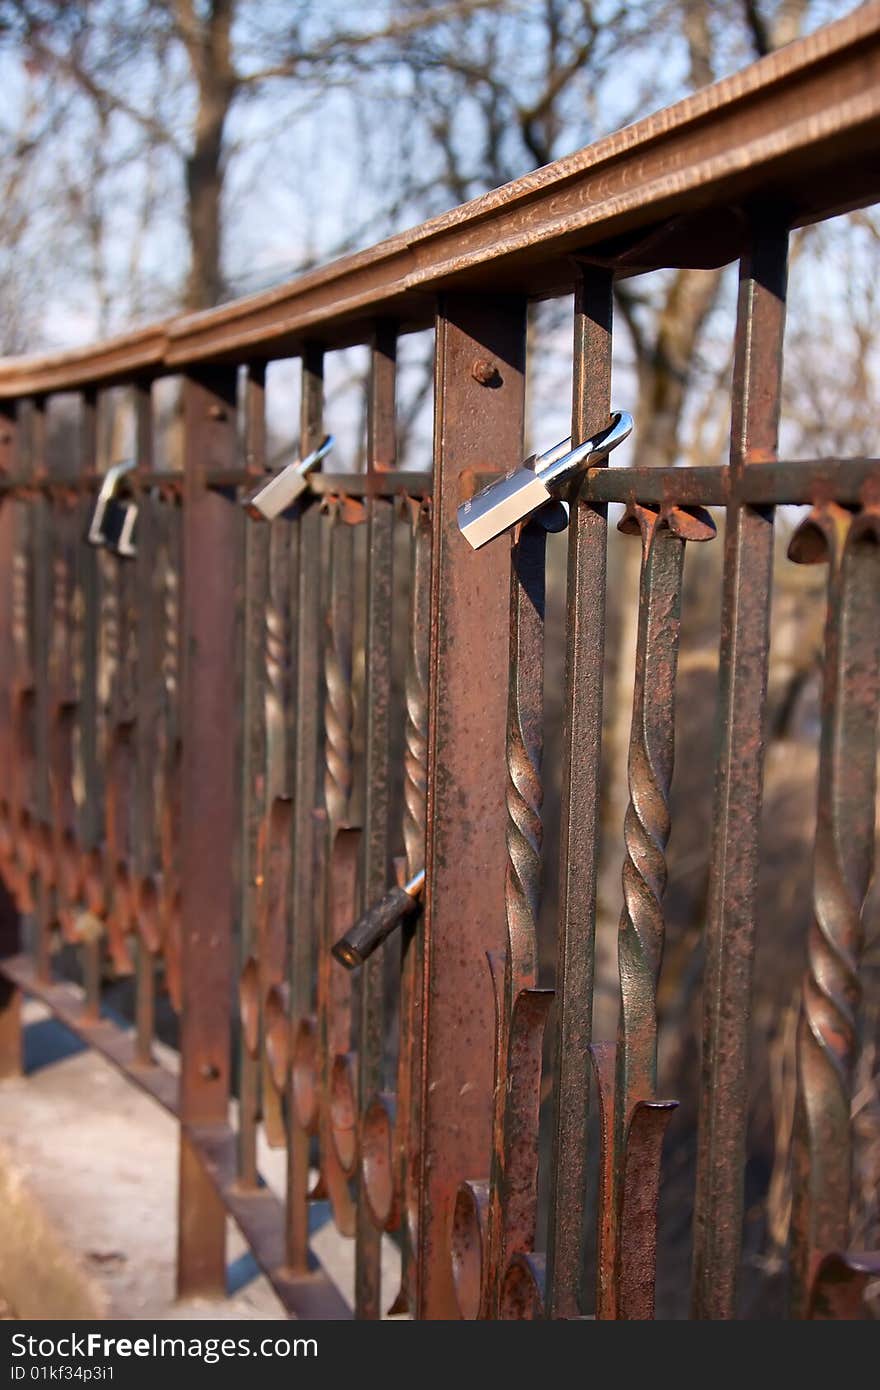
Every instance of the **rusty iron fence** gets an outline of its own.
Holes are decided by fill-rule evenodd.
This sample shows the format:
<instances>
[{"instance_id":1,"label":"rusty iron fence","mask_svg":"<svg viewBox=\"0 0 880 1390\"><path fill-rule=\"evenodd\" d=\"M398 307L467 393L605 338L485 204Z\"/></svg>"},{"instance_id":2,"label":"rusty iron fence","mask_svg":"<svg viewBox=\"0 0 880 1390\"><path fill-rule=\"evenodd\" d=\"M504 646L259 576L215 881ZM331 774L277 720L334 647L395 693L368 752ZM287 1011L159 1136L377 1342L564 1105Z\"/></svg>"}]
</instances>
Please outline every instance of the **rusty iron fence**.
<instances>
[{"instance_id":1,"label":"rusty iron fence","mask_svg":"<svg viewBox=\"0 0 880 1390\"><path fill-rule=\"evenodd\" d=\"M290 1314L343 1319L353 1312L309 1250L309 1202L321 1197L355 1250L355 1316L373 1319L392 1305L419 1318L651 1318L663 1135L676 1103L657 1094L657 1005L684 554L725 519L717 761L708 904L692 1299L695 1317L733 1317L741 1252L749 1026L775 506L809 504L789 558L828 566L813 923L804 952L791 1258L795 1316L855 1317L878 1258L849 1251L850 1098L859 998L860 913L872 866L880 647L880 461L777 459L789 230L872 202L880 191L880 6L874 4L660 114L401 236L267 293L155 325L94 348L0 365L0 621L3 764L0 859L27 941L1 960L0 1071L20 1067L22 993L34 996L180 1121L178 1288L204 1294L224 1289L226 1215L233 1217ZM564 760L559 865L558 958L554 992L538 988L536 930L541 878L545 531L531 523L473 553L457 529L458 504L522 458L527 301L574 291L572 438L579 441L609 423L613 278L665 267L712 267L740 260L729 466L639 468L602 466L588 469L571 499L567 577ZM621 1017L616 1044L591 1041L608 503L626 504L618 544L642 549L619 948ZM266 477L266 364L301 358L301 452L322 440L324 354L355 343L370 347L366 469L358 474L318 467L299 500L271 524L252 519L239 502ZM394 449L397 338L435 326L434 467L402 473ZM135 462L96 523L101 395L124 387L136 415ZM182 379L183 469L161 468L154 457L155 383L169 374ZM538 1121L547 1020L555 1055L545 1251L537 1249ZM166 995L180 1018L180 1075L155 1057L155 1011ZM597 1292L583 1301L588 1170L598 1170ZM106 979L134 975L137 1026L125 1029L101 1011ZM259 1180L258 1129L286 1153L286 1202ZM49 458L49 406L78 395L80 430ZM363 913L381 951L351 950L348 971L330 949ZM380 1243L389 1230L401 1245L400 1289L380 1287ZM79 957L81 988L60 974L59 946ZM601 1120L598 1145L587 1143L590 1108Z\"/></svg>"}]
</instances>

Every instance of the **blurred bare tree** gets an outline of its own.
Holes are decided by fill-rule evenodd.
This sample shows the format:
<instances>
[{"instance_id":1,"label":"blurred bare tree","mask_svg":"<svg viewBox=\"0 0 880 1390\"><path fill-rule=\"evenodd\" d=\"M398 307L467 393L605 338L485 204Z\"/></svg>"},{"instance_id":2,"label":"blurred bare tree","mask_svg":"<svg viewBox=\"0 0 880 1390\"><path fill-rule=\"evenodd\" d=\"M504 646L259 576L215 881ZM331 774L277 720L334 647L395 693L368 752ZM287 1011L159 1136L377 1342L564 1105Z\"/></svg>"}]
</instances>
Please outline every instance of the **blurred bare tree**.
<instances>
[{"instance_id":1,"label":"blurred bare tree","mask_svg":"<svg viewBox=\"0 0 880 1390\"><path fill-rule=\"evenodd\" d=\"M48 331L40 310L51 278L55 296L103 333L125 318L214 304L242 287L238 242L257 239L270 221L268 191L283 183L309 227L299 256L275 267L275 280L503 184L742 66L849 10L849 0L391 0L357 9L321 0L0 0L0 60L18 98L11 124L0 126L0 285L7 310L3 347L21 351ZM772 1281L787 1237L792 1021L809 912L818 678L823 616L822 575L786 564L781 545L776 574L760 956L755 1000L756 1060L749 1258ZM692 1172L693 1084L699 1033L700 945L707 879L721 544L689 561L678 699L679 763L673 788L667 955L660 996L663 1085L683 1097L683 1140L672 1156L667 1251L671 1265L686 1258ZM878 222L867 212L794 234L782 443L788 457L876 452ZM735 283L731 268L666 270L617 280L616 304L623 348L615 369L636 419L639 464L718 463L727 455ZM606 708L598 1027L614 1031L616 935L635 640L638 546L611 548L611 619ZM862 1229L876 1221L880 1152L874 1011L867 1021L857 1104L864 1161L858 1201ZM544 376L530 423L538 438L571 359L564 304L539 315L534 343ZM428 397L430 354L402 412L409 421ZM341 218L331 196L341 183L353 189ZM548 936L552 936L553 884L548 882ZM45 247L54 241L57 266L45 265ZM869 953L880 949L869 923Z\"/></svg>"}]
</instances>

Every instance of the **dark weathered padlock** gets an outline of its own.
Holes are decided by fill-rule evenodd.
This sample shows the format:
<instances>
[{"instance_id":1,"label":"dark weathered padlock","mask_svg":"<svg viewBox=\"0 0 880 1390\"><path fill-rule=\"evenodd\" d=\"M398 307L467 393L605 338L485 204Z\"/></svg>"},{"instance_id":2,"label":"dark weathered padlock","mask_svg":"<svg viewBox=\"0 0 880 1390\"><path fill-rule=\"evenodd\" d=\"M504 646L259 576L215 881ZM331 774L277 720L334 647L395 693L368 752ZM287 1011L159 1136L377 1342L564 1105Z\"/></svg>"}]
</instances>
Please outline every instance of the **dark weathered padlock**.
<instances>
[{"instance_id":1,"label":"dark weathered padlock","mask_svg":"<svg viewBox=\"0 0 880 1390\"><path fill-rule=\"evenodd\" d=\"M505 476L496 480L458 507L458 528L472 547L477 549L563 496L572 480L596 459L604 457L630 434L633 426L632 416L624 412L614 414L609 427L572 449L570 439L566 439L541 455L533 455Z\"/></svg>"},{"instance_id":2,"label":"dark weathered padlock","mask_svg":"<svg viewBox=\"0 0 880 1390\"><path fill-rule=\"evenodd\" d=\"M330 452L335 442L333 435L327 435L320 445L303 459L287 465L284 469L261 482L242 502L249 515L257 520L273 520L287 510L308 487L308 475Z\"/></svg>"},{"instance_id":3,"label":"dark weathered padlock","mask_svg":"<svg viewBox=\"0 0 880 1390\"><path fill-rule=\"evenodd\" d=\"M332 947L332 954L342 965L351 970L360 967L400 924L416 910L424 889L425 874L423 868L407 882L390 890L382 899L367 910L358 920Z\"/></svg>"},{"instance_id":4,"label":"dark weathered padlock","mask_svg":"<svg viewBox=\"0 0 880 1390\"><path fill-rule=\"evenodd\" d=\"M104 476L86 536L88 543L97 547L109 547L117 554L128 559L135 555L134 532L137 515L137 505L132 499L120 499L115 492L121 478L135 467L134 461L126 460L111 466Z\"/></svg>"},{"instance_id":5,"label":"dark weathered padlock","mask_svg":"<svg viewBox=\"0 0 880 1390\"><path fill-rule=\"evenodd\" d=\"M134 541L134 530L137 517L137 506L131 501L124 501L115 497L109 500L104 514L103 531L105 544L118 554L127 558L133 557L136 553Z\"/></svg>"}]
</instances>

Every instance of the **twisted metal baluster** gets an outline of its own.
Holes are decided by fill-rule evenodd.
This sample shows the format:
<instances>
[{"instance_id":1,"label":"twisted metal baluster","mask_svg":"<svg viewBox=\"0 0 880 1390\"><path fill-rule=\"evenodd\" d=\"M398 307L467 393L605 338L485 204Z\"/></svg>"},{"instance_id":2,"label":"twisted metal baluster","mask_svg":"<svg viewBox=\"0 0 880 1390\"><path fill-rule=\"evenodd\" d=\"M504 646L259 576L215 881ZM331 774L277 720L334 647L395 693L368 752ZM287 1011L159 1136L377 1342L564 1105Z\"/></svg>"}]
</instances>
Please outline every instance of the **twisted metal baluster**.
<instances>
[{"instance_id":1,"label":"twisted metal baluster","mask_svg":"<svg viewBox=\"0 0 880 1390\"><path fill-rule=\"evenodd\" d=\"M331 541L331 595L327 618L328 636L325 646L324 752L325 758L324 786L325 802L331 839L338 828L346 824L353 783L352 615L351 571L352 529L346 524L342 514L343 502L333 501L327 509L332 518Z\"/></svg>"},{"instance_id":2,"label":"twisted metal baluster","mask_svg":"<svg viewBox=\"0 0 880 1390\"><path fill-rule=\"evenodd\" d=\"M161 665L164 700L162 727L160 838L162 869L162 903L161 907L165 982L173 1007L179 1011L181 983L180 962L180 887L178 853L179 825L180 769L179 729L181 581L178 501L174 494L165 498L162 557L162 594L163 628Z\"/></svg>"},{"instance_id":3,"label":"twisted metal baluster","mask_svg":"<svg viewBox=\"0 0 880 1390\"><path fill-rule=\"evenodd\" d=\"M69 571L68 557L62 544L54 552L52 564L52 629L50 655L50 679L59 699L64 700L63 685L67 667L68 605ZM63 538L63 524L65 519L63 515L59 520Z\"/></svg>"},{"instance_id":4,"label":"twisted metal baluster","mask_svg":"<svg viewBox=\"0 0 880 1390\"><path fill-rule=\"evenodd\" d=\"M700 508L660 510L633 504L619 523L619 531L641 537L642 548L633 707L628 763L629 802L624 821L625 858L622 872L623 904L618 939L620 1014L614 1090L602 1102L611 1112L603 1139L605 1150L598 1270L597 1309L599 1317L652 1317L656 1236L656 1194L659 1189L660 1148L673 1103L657 1103L657 991L665 934L662 900L667 881L666 846L670 830L669 797L674 758L675 699L685 541L709 541L716 532L710 515Z\"/></svg>"},{"instance_id":5,"label":"twisted metal baluster","mask_svg":"<svg viewBox=\"0 0 880 1390\"><path fill-rule=\"evenodd\" d=\"M170 543L166 542L163 555L163 624L164 636L162 662L162 673L166 704L166 715L174 710L177 693L179 661L179 581L177 566L172 555Z\"/></svg>"},{"instance_id":6,"label":"twisted metal baluster","mask_svg":"<svg viewBox=\"0 0 880 1390\"><path fill-rule=\"evenodd\" d=\"M71 654L70 658L72 701L80 712L85 697L86 670L86 602L82 575L76 572L71 598L70 616L71 630ZM73 792L77 817L77 836L81 837L81 825L86 799L86 777L80 713L73 734Z\"/></svg>"},{"instance_id":7,"label":"twisted metal baluster","mask_svg":"<svg viewBox=\"0 0 880 1390\"><path fill-rule=\"evenodd\" d=\"M508 858L505 882L505 909L508 939L510 997L535 984L537 965L537 922L540 905L543 784L541 774L543 746L543 635L546 531L539 522L524 527L512 554L511 605L510 609L511 659L506 741L507 782L506 793L507 820L506 841Z\"/></svg>"},{"instance_id":8,"label":"twisted metal baluster","mask_svg":"<svg viewBox=\"0 0 880 1390\"><path fill-rule=\"evenodd\" d=\"M412 516L412 595L409 642L405 683L404 813L403 828L407 878L411 877L424 865L427 785L428 694L428 650L430 583L431 512L430 500L409 502Z\"/></svg>"},{"instance_id":9,"label":"twisted metal baluster","mask_svg":"<svg viewBox=\"0 0 880 1390\"><path fill-rule=\"evenodd\" d=\"M78 928L87 941L87 949L93 974L97 972L103 947L101 943L110 904L110 886L115 866L114 804L116 800L115 715L117 680L121 660L120 603L115 562L105 549L98 553L98 579L99 583L97 685L98 746L106 773L104 780L104 800L99 819L99 839L93 850L88 899L89 912ZM124 968L125 963L118 935L112 940L117 966Z\"/></svg>"},{"instance_id":10,"label":"twisted metal baluster","mask_svg":"<svg viewBox=\"0 0 880 1390\"><path fill-rule=\"evenodd\" d=\"M394 1192L400 1196L401 1252L400 1291L390 1307L391 1314L414 1310L418 1204L418 1146L421 1076L423 940L417 917L402 922L400 950L400 1034L394 1120ZM404 796L403 832L407 881L424 866L426 822L431 547L432 543L432 511L430 499L406 499L411 523L411 593L408 652L405 677Z\"/></svg>"},{"instance_id":11,"label":"twisted metal baluster","mask_svg":"<svg viewBox=\"0 0 880 1390\"><path fill-rule=\"evenodd\" d=\"M78 694L77 664L78 660L77 590L73 580L74 566L72 562L73 528L77 518L72 502L62 502L62 513L59 519L59 545L53 561L53 629L50 665L50 685L53 692L53 746L51 758L52 802L52 843L56 888L56 911L64 936L72 938L75 919L74 908L80 896L76 891L76 876L69 872L70 865L78 862L76 839L75 760L74 735Z\"/></svg>"},{"instance_id":12,"label":"twisted metal baluster","mask_svg":"<svg viewBox=\"0 0 880 1390\"><path fill-rule=\"evenodd\" d=\"M624 823L625 857L622 873L624 905L620 922L618 948L621 1001L616 1119L619 1134L628 1123L634 1102L652 1099L656 1092L657 1040L656 994L665 936L662 900L667 878L665 851L670 829L669 794L674 762L675 691L679 641L684 543L709 541L715 534L714 522L704 509L674 507L665 512L635 504L618 523L621 533L641 536L642 553L633 709L628 764L629 800Z\"/></svg>"},{"instance_id":13,"label":"twisted metal baluster","mask_svg":"<svg viewBox=\"0 0 880 1390\"><path fill-rule=\"evenodd\" d=\"M261 883L259 922L258 970L262 1016L263 1062L263 1115L267 1137L274 1146L283 1146L286 1136L282 1098L286 1086L290 1052L287 965L291 855L288 750L286 719L289 669L289 609L288 602L290 538L288 528L283 523L268 530L268 564L263 636L266 800L262 830L263 863L260 871Z\"/></svg>"},{"instance_id":14,"label":"twisted metal baluster","mask_svg":"<svg viewBox=\"0 0 880 1390\"><path fill-rule=\"evenodd\" d=\"M793 1307L797 1315L807 1315L815 1278L824 1257L845 1252L848 1240L851 1154L851 1086L858 1041L857 1014L861 996L859 961L863 941L862 909L873 867L876 748L880 671L880 513L869 511L854 519L845 508L831 503L815 507L792 539L788 554L796 563L829 563L817 820L814 859L814 920L808 936L808 955L797 1041L798 1073L793 1179Z\"/></svg>"},{"instance_id":15,"label":"twisted metal baluster","mask_svg":"<svg viewBox=\"0 0 880 1390\"><path fill-rule=\"evenodd\" d=\"M289 622L287 609L289 536L285 527L270 528L268 537L269 563L264 637L265 667L264 700L265 719L266 789L266 806L270 807L274 797L288 793L286 702L288 683Z\"/></svg>"},{"instance_id":16,"label":"twisted metal baluster","mask_svg":"<svg viewBox=\"0 0 880 1390\"><path fill-rule=\"evenodd\" d=\"M29 822L35 775L35 754L30 695L33 689L33 673L29 640L30 612L30 512L24 504L14 504L17 509L17 541L12 570L13 706L12 761L10 772L12 779L12 845L17 864L15 879L16 893L21 911L33 910L30 876L32 861L29 833Z\"/></svg>"},{"instance_id":17,"label":"twisted metal baluster","mask_svg":"<svg viewBox=\"0 0 880 1390\"><path fill-rule=\"evenodd\" d=\"M551 994L537 991L537 927L541 893L543 706L546 528L538 518L522 527L511 554L510 663L506 743L507 863L505 885L507 941L502 980L493 968L496 991L496 1066L492 1164L490 1182L486 1310L490 1317L498 1316L501 1279L511 1257L534 1248L537 1206L538 1128L542 1040Z\"/></svg>"},{"instance_id":18,"label":"twisted metal baluster","mask_svg":"<svg viewBox=\"0 0 880 1390\"><path fill-rule=\"evenodd\" d=\"M99 564L101 591L100 604L99 699L106 724L108 707L112 700L120 657L120 609L118 588L116 583L115 562L106 550L100 550L99 555Z\"/></svg>"},{"instance_id":19,"label":"twisted metal baluster","mask_svg":"<svg viewBox=\"0 0 880 1390\"><path fill-rule=\"evenodd\" d=\"M12 628L16 661L17 682L20 687L29 684L29 655L28 632L29 610L28 596L29 586L29 560L24 533L26 529L23 525L20 529L21 535L21 544L17 546L13 557L12 574L13 597L12 602ZM22 504L13 503L9 505L18 505L19 511L23 511Z\"/></svg>"},{"instance_id":20,"label":"twisted metal baluster","mask_svg":"<svg viewBox=\"0 0 880 1390\"><path fill-rule=\"evenodd\" d=\"M120 582L121 595L120 618L120 665L118 675L118 724L131 725L136 717L136 700L138 671L137 608L134 565L129 561L120 560Z\"/></svg>"},{"instance_id":21,"label":"twisted metal baluster","mask_svg":"<svg viewBox=\"0 0 880 1390\"><path fill-rule=\"evenodd\" d=\"M364 508L351 498L332 498L324 508L330 518L330 586L324 650L324 797L327 822L324 846L326 857L325 891L321 908L318 962L318 1028L320 1080L319 1128L322 1183L330 1200L336 1227L347 1236L355 1235L356 1213L346 1179L353 1174L357 1156L357 1139L353 1128L357 1111L355 1061L351 1051L351 978L333 964L330 946L355 915L360 840L359 831L350 824L354 766L353 639L354 606L353 567L354 526L364 520Z\"/></svg>"},{"instance_id":22,"label":"twisted metal baluster","mask_svg":"<svg viewBox=\"0 0 880 1390\"><path fill-rule=\"evenodd\" d=\"M628 761L629 802L624 819L625 858L622 873L624 905L620 921L618 950L621 999L619 1065L619 1089L623 1104L616 1109L618 1126L625 1127L634 1101L652 1098L656 1091L656 994L664 942L665 927L661 902L667 879L665 850L670 828L668 800L674 759L674 696L678 651L684 542L662 523L656 510L635 505L621 521L619 530L642 537L642 554L633 710Z\"/></svg>"},{"instance_id":23,"label":"twisted metal baluster","mask_svg":"<svg viewBox=\"0 0 880 1390\"><path fill-rule=\"evenodd\" d=\"M107 787L106 812L108 942L118 970L128 973L133 964L127 938L134 920L131 890L131 823L134 783L134 754L132 731L135 713L136 657L135 603L133 589L133 567L124 560L101 553L105 568L105 590L111 586L115 593L108 605L113 630L108 636L108 660L112 663L107 690L107 738L109 775Z\"/></svg>"}]
</instances>

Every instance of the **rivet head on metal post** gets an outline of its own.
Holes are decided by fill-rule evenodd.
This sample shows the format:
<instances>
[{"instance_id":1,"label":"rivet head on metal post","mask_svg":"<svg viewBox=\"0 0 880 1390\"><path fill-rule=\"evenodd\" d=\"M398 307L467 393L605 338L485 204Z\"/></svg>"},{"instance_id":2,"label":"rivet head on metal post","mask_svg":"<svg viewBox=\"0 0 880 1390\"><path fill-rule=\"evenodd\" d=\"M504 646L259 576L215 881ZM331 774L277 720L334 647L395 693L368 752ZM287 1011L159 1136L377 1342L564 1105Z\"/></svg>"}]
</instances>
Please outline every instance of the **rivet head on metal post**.
<instances>
[{"instance_id":1,"label":"rivet head on metal post","mask_svg":"<svg viewBox=\"0 0 880 1390\"><path fill-rule=\"evenodd\" d=\"M201 1065L199 1069L199 1074L202 1079L210 1081L218 1079L220 1075L220 1069L215 1063L206 1062Z\"/></svg>"},{"instance_id":2,"label":"rivet head on metal post","mask_svg":"<svg viewBox=\"0 0 880 1390\"><path fill-rule=\"evenodd\" d=\"M497 366L493 361L486 359L476 359L472 366L472 375L475 381L484 386L491 387L496 387L502 384L501 374Z\"/></svg>"}]
</instances>

